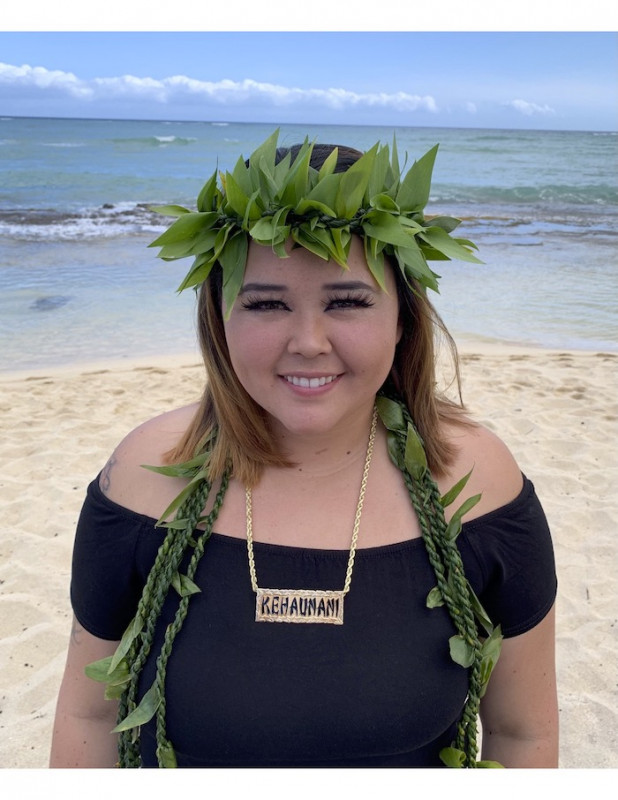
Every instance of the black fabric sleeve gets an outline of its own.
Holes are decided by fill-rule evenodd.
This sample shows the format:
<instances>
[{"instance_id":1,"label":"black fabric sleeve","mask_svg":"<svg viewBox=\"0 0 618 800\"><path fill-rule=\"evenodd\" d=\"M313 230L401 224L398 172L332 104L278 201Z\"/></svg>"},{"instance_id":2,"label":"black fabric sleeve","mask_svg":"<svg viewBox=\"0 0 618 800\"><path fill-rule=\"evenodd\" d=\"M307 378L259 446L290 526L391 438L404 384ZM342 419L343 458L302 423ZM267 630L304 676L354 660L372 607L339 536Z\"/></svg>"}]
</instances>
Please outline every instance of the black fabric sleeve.
<instances>
[{"instance_id":1,"label":"black fabric sleeve","mask_svg":"<svg viewBox=\"0 0 618 800\"><path fill-rule=\"evenodd\" d=\"M460 545L467 576L485 609L494 623L501 625L504 637L512 637L528 631L541 621L550 610L556 598L557 582L553 547L547 519L531 482L524 477L524 486L519 496L512 502L463 526Z\"/></svg>"},{"instance_id":2,"label":"black fabric sleeve","mask_svg":"<svg viewBox=\"0 0 618 800\"><path fill-rule=\"evenodd\" d=\"M104 640L119 640L135 613L143 587L143 581L136 564L136 552L142 535L148 533L150 537L160 539L153 530L153 520L131 512L112 502L101 493L97 477L88 488L77 526L72 559L71 601L76 618L87 631Z\"/></svg>"}]
</instances>

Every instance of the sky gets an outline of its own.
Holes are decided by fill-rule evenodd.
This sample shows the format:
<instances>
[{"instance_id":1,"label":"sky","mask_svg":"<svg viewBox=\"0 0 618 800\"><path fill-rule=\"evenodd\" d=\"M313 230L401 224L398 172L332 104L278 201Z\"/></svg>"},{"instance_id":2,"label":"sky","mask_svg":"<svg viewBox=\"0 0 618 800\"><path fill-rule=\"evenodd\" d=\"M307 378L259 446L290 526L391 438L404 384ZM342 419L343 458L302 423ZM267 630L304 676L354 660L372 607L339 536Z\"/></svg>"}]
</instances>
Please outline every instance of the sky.
<instances>
[{"instance_id":1,"label":"sky","mask_svg":"<svg viewBox=\"0 0 618 800\"><path fill-rule=\"evenodd\" d=\"M618 35L610 31L344 31L263 30L194 32L109 30L6 30L0 31L0 116L30 116L332 124L614 131L618 129Z\"/></svg>"}]
</instances>

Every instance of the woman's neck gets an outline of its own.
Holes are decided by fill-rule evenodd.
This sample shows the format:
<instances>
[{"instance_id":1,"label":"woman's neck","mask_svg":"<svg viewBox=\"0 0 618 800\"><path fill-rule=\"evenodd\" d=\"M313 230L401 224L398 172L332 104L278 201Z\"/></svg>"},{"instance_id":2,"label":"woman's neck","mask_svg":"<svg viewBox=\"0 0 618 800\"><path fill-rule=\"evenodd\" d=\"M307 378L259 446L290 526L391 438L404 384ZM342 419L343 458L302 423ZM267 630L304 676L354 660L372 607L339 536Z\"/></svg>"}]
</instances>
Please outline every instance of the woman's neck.
<instances>
[{"instance_id":1,"label":"woman's neck","mask_svg":"<svg viewBox=\"0 0 618 800\"><path fill-rule=\"evenodd\" d=\"M305 477L322 478L337 474L343 470L347 470L352 464L365 459L371 422L371 410L366 418L358 416L322 434L297 435L279 426L275 426L274 432L282 452L295 466L291 468L291 473L301 473Z\"/></svg>"}]
</instances>

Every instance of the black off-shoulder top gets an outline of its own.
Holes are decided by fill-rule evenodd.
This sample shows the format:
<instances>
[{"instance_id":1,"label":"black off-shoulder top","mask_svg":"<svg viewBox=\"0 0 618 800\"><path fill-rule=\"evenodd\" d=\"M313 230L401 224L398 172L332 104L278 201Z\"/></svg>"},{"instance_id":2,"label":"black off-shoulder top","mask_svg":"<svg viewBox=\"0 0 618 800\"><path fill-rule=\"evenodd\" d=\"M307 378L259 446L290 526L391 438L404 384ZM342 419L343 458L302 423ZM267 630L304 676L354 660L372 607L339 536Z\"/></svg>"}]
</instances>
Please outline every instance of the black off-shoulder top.
<instances>
[{"instance_id":1,"label":"black off-shoulder top","mask_svg":"<svg viewBox=\"0 0 618 800\"><path fill-rule=\"evenodd\" d=\"M179 767L209 767L442 766L437 753L451 743L467 692L467 670L451 661L447 641L455 632L445 608L427 609L426 596L436 582L422 539L357 550L351 589L346 597L344 625L255 623L255 596L251 589L245 540L213 532L194 578L202 591L191 598L189 613L173 647L166 678L167 734L176 751ZM531 482L525 478L521 494L509 504L464 524L458 542L468 580L495 624L500 623L506 638L522 634L540 622L554 603L557 586L553 550L548 524ZM91 634L110 641L119 639L134 614L145 581L166 531L154 528L155 520L113 503L101 491L96 479L89 487L78 525L73 556L71 599L78 622ZM349 552L254 543L261 586L293 588L337 589L342 586ZM142 675L141 694L153 683L155 658L178 603L174 589L165 604L150 657ZM142 727L143 765L156 767L154 723Z\"/></svg>"}]
</instances>

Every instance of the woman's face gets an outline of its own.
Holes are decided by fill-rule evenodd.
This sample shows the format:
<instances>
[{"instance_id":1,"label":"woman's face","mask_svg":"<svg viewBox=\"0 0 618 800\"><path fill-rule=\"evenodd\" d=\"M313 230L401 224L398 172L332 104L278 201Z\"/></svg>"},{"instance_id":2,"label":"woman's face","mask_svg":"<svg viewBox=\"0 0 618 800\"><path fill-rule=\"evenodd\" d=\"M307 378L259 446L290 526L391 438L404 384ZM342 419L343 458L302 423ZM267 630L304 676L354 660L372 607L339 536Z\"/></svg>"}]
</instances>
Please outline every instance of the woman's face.
<instances>
[{"instance_id":1,"label":"woman's face","mask_svg":"<svg viewBox=\"0 0 618 800\"><path fill-rule=\"evenodd\" d=\"M396 346L401 334L396 286L390 266L386 267L387 294L379 288L368 269L361 240L353 236L348 262L350 270L343 270L332 261L326 262L303 248L289 249L290 257L282 260L267 247L251 244L242 288L225 327L226 337L233 368L246 391L270 416L275 434L317 435L329 432L361 415L363 420L370 415L376 394L390 371Z\"/></svg>"}]
</instances>

